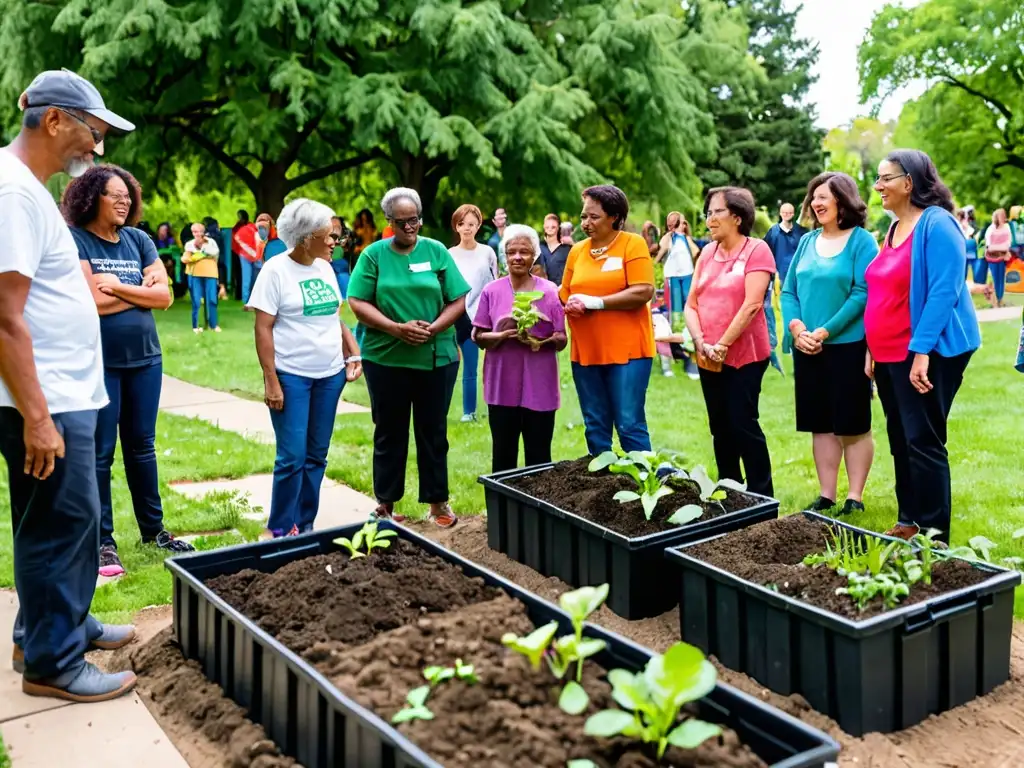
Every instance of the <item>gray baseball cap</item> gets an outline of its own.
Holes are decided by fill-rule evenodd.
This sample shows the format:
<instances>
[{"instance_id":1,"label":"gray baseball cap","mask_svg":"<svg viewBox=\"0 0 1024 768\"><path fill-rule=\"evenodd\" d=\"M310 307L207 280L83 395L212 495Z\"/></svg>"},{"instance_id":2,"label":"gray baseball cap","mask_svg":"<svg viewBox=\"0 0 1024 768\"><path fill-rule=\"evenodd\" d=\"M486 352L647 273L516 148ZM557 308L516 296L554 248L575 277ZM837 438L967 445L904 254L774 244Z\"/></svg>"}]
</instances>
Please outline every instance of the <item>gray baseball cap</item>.
<instances>
[{"instance_id":1,"label":"gray baseball cap","mask_svg":"<svg viewBox=\"0 0 1024 768\"><path fill-rule=\"evenodd\" d=\"M107 123L111 128L123 132L129 132L135 130L135 125L119 116L107 108L98 90L87 80L67 69L44 71L34 79L25 92L25 108L51 106L78 110L91 115Z\"/></svg>"}]
</instances>

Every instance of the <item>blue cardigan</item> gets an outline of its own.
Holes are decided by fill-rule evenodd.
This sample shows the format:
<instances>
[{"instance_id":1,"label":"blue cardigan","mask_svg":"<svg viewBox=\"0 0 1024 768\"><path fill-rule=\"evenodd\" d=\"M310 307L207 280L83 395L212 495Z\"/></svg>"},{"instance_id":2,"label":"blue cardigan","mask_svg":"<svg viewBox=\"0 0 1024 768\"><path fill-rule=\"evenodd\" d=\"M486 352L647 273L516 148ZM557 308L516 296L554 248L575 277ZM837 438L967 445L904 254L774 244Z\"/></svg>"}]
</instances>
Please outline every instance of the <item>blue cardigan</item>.
<instances>
[{"instance_id":1,"label":"blue cardigan","mask_svg":"<svg viewBox=\"0 0 1024 768\"><path fill-rule=\"evenodd\" d=\"M966 244L958 223L950 213L940 207L930 207L924 211L913 233L910 292L911 336L909 351L918 354L935 352L944 357L954 357L977 349L981 342L980 331L972 299L966 288Z\"/></svg>"}]
</instances>

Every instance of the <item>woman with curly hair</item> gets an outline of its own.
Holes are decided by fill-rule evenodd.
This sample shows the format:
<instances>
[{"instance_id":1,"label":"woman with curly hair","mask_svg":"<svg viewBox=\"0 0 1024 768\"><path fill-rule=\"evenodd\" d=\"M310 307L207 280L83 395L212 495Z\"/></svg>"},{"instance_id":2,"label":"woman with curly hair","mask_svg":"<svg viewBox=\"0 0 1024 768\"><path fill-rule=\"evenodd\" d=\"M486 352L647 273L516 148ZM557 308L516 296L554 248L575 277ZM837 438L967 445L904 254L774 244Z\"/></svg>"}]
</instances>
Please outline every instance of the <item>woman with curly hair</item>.
<instances>
[{"instance_id":1,"label":"woman with curly hair","mask_svg":"<svg viewBox=\"0 0 1024 768\"><path fill-rule=\"evenodd\" d=\"M116 166L94 166L68 185L61 206L82 260L89 263L91 271L90 287L100 315L105 382L109 403L99 412L96 435L96 468L101 510L99 575L112 576L124 574L113 533L111 471L119 429L126 477L143 542L173 553L191 551L194 547L176 539L164 528L155 449L155 433L162 379L162 354L152 309L166 309L171 303L167 275L152 240L134 226L142 212L141 187L131 174Z\"/></svg>"}]
</instances>

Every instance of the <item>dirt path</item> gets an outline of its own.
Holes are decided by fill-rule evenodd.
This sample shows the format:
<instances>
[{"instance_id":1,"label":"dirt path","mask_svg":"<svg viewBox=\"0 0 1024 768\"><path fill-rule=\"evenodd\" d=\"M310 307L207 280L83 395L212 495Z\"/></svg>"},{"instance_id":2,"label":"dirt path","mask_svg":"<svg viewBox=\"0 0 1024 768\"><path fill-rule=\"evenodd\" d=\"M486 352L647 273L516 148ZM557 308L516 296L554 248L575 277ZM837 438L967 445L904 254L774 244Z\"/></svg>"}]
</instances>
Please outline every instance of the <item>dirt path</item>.
<instances>
[{"instance_id":1,"label":"dirt path","mask_svg":"<svg viewBox=\"0 0 1024 768\"><path fill-rule=\"evenodd\" d=\"M869 734L861 738L852 737L841 730L835 722L815 711L799 696L784 697L769 691L747 676L719 667L722 680L828 733L842 745L840 768L1009 768L1024 765L1024 624L1017 622L1014 628L1010 681L988 695L903 731L891 734ZM411 524L415 530L546 599L553 600L569 587L556 578L546 578L531 569L489 549L487 543L485 517L463 517L455 528L443 531L426 523ZM649 648L662 652L679 639L678 610L654 618L640 621L626 621L602 607L595 618L596 622Z\"/></svg>"}]
</instances>

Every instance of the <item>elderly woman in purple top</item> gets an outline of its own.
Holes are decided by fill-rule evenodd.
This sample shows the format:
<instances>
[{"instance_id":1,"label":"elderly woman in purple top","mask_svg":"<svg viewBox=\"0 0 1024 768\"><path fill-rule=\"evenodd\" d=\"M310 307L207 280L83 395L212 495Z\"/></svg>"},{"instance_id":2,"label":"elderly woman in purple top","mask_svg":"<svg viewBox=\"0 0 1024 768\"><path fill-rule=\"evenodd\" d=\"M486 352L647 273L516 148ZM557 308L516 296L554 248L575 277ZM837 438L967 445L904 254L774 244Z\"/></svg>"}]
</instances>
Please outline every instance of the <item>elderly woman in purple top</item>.
<instances>
[{"instance_id":1,"label":"elderly woman in purple top","mask_svg":"<svg viewBox=\"0 0 1024 768\"><path fill-rule=\"evenodd\" d=\"M488 284L483 290L473 324L472 339L486 351L483 370L484 392L492 438L492 472L516 468L518 460L520 436L523 442L526 467L550 462L556 410L561 406L557 355L567 344L564 314L556 284L530 274L540 250L539 238L531 227L510 224L505 230L502 244L509 275ZM543 295L532 302L541 319L528 331L519 334L512 312L515 295L522 292L537 292Z\"/></svg>"}]
</instances>

